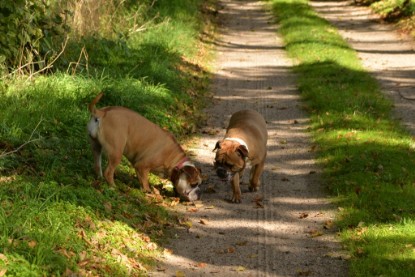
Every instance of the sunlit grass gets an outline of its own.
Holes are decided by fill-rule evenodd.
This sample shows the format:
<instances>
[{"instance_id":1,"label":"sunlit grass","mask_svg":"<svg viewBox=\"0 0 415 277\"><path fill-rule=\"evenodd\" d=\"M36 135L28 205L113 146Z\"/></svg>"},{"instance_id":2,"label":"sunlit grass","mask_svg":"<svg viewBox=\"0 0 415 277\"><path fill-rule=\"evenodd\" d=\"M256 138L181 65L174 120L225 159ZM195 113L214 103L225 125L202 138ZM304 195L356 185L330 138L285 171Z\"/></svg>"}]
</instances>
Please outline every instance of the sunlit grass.
<instances>
[{"instance_id":1,"label":"sunlit grass","mask_svg":"<svg viewBox=\"0 0 415 277\"><path fill-rule=\"evenodd\" d=\"M294 69L297 74L298 86L312 121L311 131L313 135L317 158L324 170L324 183L334 197L333 201L340 207L337 222L343 242L351 254L350 276L410 276L414 269L413 237L415 210L413 206L415 199L415 174L412 170L415 166L414 143L412 138L391 116L392 103L383 96L376 81L363 68L354 50L350 48L333 27L320 17L310 8L305 0L271 0L271 4L280 25L280 32L284 38L287 50L291 58L297 62Z\"/></svg>"},{"instance_id":2,"label":"sunlit grass","mask_svg":"<svg viewBox=\"0 0 415 277\"><path fill-rule=\"evenodd\" d=\"M89 119L88 104L100 91L105 95L97 106L119 105L133 109L160 126L172 132L180 142L193 133L200 118L209 73L205 70L209 56L206 45L202 45L198 38L203 28L200 0L189 1L177 0L172 1L156 1L150 10L145 10L141 4L137 12L131 4L132 10L116 11L124 15L146 11L141 17L150 21L143 30L123 36L111 35L105 32L72 40L61 60L55 64L54 71L42 76L8 76L0 81L0 275L21 276L145 276L148 269L153 267L163 251L159 244L177 220L166 208L175 198L147 195L142 192L134 171L125 160L116 173L116 185L111 187L102 180L96 180L86 126ZM85 49L88 56L88 67L85 59L68 70L68 62L77 60L81 49ZM152 175L150 182L156 186L160 180ZM127 19L119 23L127 24Z\"/></svg>"}]
</instances>

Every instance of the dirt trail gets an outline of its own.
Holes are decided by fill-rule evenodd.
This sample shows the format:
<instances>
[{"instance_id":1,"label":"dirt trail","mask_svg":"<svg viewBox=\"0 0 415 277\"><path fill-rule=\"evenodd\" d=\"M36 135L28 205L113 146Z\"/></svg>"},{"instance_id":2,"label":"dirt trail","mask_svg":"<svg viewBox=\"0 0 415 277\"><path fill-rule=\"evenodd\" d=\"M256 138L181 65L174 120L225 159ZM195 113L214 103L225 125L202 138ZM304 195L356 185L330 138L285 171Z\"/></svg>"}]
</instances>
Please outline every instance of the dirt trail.
<instances>
[{"instance_id":1,"label":"dirt trail","mask_svg":"<svg viewBox=\"0 0 415 277\"><path fill-rule=\"evenodd\" d=\"M413 135L415 135L415 55L415 45L413 39L398 33L391 24L381 24L378 15L372 13L370 9L366 7L353 6L351 1L311 1L310 4L320 15L333 24L347 41L352 48L356 50L365 68L370 71L379 82L385 94L393 100L395 105L394 114Z\"/></svg>"},{"instance_id":2,"label":"dirt trail","mask_svg":"<svg viewBox=\"0 0 415 277\"><path fill-rule=\"evenodd\" d=\"M183 205L177 207L192 223L190 229L177 229L175 237L166 247L174 252L166 255L164 263L159 265L159 270L148 275L157 276L347 276L347 265L331 224L334 212L319 182L320 170L315 164L307 130L309 122L306 114L302 112L294 75L290 72L291 62L285 55L282 41L277 37L276 26L272 25L272 16L265 12L262 1L221 0L220 23L220 38L216 41L218 53L216 71L211 89L215 96L213 106L206 111L209 116L207 131L191 150L197 154L196 160L208 178L205 182L203 200L196 207ZM218 181L212 167L214 155L212 151L217 140L223 137L227 121L232 113L247 107L258 111L266 118L269 133L267 162L260 189L257 193L247 192L247 173L242 188L242 204L233 204L226 201L231 192L230 185Z\"/></svg>"}]
</instances>

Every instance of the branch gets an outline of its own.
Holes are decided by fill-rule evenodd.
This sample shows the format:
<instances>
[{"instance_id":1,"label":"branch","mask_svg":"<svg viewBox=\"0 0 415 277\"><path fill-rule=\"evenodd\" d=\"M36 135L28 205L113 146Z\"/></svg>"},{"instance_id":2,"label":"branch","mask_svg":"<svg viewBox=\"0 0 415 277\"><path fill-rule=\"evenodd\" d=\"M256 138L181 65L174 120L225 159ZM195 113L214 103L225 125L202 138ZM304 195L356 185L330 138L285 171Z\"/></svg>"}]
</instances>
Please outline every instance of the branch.
<instances>
[{"instance_id":1,"label":"branch","mask_svg":"<svg viewBox=\"0 0 415 277\"><path fill-rule=\"evenodd\" d=\"M62 45L61 51L56 55L54 59L43 68L36 72L32 73L29 77L29 80L33 75L38 74L44 71L53 67L53 65L57 60L64 52L66 48L67 43L69 39L69 37L67 37L65 41Z\"/></svg>"},{"instance_id":2,"label":"branch","mask_svg":"<svg viewBox=\"0 0 415 277\"><path fill-rule=\"evenodd\" d=\"M0 158L3 158L7 156L17 152L21 149L28 144L41 139L37 138L39 139L32 139L33 136L35 132L43 120L44 119L40 119L40 120L32 132L28 140L24 143L14 150L7 152L5 151L0 154Z\"/></svg>"}]
</instances>

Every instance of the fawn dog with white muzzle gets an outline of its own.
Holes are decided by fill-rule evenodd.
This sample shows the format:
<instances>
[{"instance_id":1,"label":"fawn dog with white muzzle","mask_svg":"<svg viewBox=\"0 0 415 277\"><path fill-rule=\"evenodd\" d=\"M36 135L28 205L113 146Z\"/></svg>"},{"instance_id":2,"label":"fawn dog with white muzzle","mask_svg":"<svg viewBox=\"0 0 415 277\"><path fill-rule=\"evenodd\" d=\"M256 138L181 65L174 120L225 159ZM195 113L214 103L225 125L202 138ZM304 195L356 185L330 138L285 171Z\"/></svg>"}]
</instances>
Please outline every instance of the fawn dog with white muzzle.
<instances>
[{"instance_id":1,"label":"fawn dog with white muzzle","mask_svg":"<svg viewBox=\"0 0 415 277\"><path fill-rule=\"evenodd\" d=\"M232 184L233 193L231 201L235 203L241 203L241 198L240 181L243 175L243 173L248 161L251 165L249 183L249 191L257 191L260 184L260 178L264 169L264 166L267 153L267 139L268 137L266 123L262 115L255 111L251 110L242 110L232 114L224 139L217 142L213 151L216 151L214 166L217 174L222 180L226 180Z\"/></svg>"}]
</instances>

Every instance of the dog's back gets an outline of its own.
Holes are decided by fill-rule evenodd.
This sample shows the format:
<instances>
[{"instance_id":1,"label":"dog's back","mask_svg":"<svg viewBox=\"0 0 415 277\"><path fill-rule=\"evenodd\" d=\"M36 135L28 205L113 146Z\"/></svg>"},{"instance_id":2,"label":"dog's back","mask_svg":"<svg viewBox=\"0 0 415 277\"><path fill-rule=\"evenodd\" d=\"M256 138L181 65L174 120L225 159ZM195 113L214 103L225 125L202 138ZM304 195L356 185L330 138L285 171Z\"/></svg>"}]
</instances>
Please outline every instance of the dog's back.
<instances>
[{"instance_id":1,"label":"dog's back","mask_svg":"<svg viewBox=\"0 0 415 277\"><path fill-rule=\"evenodd\" d=\"M233 114L230 120L227 130L227 134L231 136L234 133L238 133L238 137L248 142L249 143L250 138L256 138L256 144L261 143L260 147L265 149L267 142L268 135L267 130L266 122L261 114L253 110L242 110Z\"/></svg>"},{"instance_id":2,"label":"dog's back","mask_svg":"<svg viewBox=\"0 0 415 277\"><path fill-rule=\"evenodd\" d=\"M97 140L109 155L125 155L133 165L139 162L153 168L170 167L166 164L169 160L164 157L174 156L183 151L181 147L170 133L147 119L133 110L119 106L111 106L98 109L95 106L102 96L101 92L89 105L89 109L91 113L91 119L88 125L88 130L90 137Z\"/></svg>"}]
</instances>

